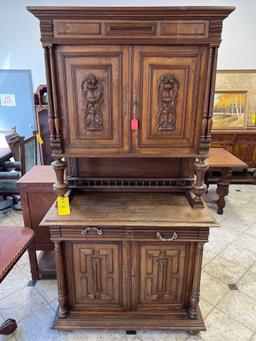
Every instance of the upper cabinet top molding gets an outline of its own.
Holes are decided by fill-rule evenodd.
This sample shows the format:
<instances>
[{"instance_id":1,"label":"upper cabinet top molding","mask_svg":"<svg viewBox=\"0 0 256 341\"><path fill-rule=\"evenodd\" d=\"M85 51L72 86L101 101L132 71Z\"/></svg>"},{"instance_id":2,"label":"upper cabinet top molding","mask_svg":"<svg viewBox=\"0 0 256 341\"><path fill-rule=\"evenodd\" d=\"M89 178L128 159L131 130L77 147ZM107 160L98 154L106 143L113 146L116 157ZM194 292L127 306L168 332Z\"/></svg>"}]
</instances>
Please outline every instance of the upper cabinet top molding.
<instances>
[{"instance_id":1,"label":"upper cabinet top molding","mask_svg":"<svg viewBox=\"0 0 256 341\"><path fill-rule=\"evenodd\" d=\"M173 43L190 43L194 41L200 44L210 44L218 46L221 40L222 21L236 8L223 6L219 7L213 6L201 7L197 6L189 7L49 7L27 7L27 9L40 20L41 36L41 40L43 44L60 44L68 40L70 44L75 44L80 40L81 43L104 40L105 43L111 43L116 42L124 44L129 43L147 43L148 38L152 44L165 44L167 41Z\"/></svg>"},{"instance_id":2,"label":"upper cabinet top molding","mask_svg":"<svg viewBox=\"0 0 256 341\"><path fill-rule=\"evenodd\" d=\"M168 18L197 19L202 18L207 19L216 18L216 17L224 19L236 8L232 6L190 6L156 7L85 7L73 6L71 7L67 6L63 7L57 6L28 6L27 9L37 17L40 19L44 17L58 18L91 19L109 19L113 20L124 19L135 20L139 19L144 20Z\"/></svg>"}]
</instances>

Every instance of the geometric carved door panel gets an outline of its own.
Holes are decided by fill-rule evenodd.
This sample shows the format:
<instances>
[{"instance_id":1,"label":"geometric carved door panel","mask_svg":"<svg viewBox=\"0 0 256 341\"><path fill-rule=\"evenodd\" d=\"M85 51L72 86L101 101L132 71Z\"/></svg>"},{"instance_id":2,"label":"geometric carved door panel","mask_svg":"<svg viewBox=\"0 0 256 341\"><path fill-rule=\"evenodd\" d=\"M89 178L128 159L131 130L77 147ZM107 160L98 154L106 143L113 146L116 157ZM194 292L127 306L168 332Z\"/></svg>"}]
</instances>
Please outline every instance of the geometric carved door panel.
<instances>
[{"instance_id":1,"label":"geometric carved door panel","mask_svg":"<svg viewBox=\"0 0 256 341\"><path fill-rule=\"evenodd\" d=\"M73 244L74 264L75 299L77 303L86 303L86 305L107 305L111 304L119 306L122 304L122 288L120 288L120 283L121 251L120 244L112 242L114 243L103 244L105 243L98 244L92 243Z\"/></svg>"},{"instance_id":2,"label":"geometric carved door panel","mask_svg":"<svg viewBox=\"0 0 256 341\"><path fill-rule=\"evenodd\" d=\"M146 245L142 244L140 247L140 252L141 258L140 262L139 289L139 305L170 304L182 304L183 296L182 298L185 271L185 265L186 245L160 244L150 244Z\"/></svg>"}]
</instances>

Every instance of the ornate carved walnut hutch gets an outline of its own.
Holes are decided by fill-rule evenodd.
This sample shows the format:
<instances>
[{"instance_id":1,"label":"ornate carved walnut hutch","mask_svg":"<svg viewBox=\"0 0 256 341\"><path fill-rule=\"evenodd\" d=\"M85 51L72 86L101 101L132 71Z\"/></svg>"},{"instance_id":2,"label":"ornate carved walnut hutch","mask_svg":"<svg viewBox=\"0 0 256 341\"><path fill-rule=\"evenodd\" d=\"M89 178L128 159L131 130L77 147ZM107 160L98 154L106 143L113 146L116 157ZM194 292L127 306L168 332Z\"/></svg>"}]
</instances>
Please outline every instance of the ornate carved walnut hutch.
<instances>
[{"instance_id":1,"label":"ornate carved walnut hutch","mask_svg":"<svg viewBox=\"0 0 256 341\"><path fill-rule=\"evenodd\" d=\"M68 189L73 191L70 216L58 216L55 205L49 210L41 225L51 225L51 238L55 245L59 300L60 306L53 326L58 329L100 328L119 329L137 329L141 328L178 329L196 331L205 329L198 305L203 244L208 240L209 227L217 225L202 201L202 195L205 191L204 176L207 166L205 161L209 150L217 53L221 39L222 23L234 7L194 7L118 8L28 7L30 11L40 20L41 38L45 53L49 107L50 138L57 180L53 190L59 195L64 195ZM64 171L67 164L67 176L64 181Z\"/></svg>"}]
</instances>

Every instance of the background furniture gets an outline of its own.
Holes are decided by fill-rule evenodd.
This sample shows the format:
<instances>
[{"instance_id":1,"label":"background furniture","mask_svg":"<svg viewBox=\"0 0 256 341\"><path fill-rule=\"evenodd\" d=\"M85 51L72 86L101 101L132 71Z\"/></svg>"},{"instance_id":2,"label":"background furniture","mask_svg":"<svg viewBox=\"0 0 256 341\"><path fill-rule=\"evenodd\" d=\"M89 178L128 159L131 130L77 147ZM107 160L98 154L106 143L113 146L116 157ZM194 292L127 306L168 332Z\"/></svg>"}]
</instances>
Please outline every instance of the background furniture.
<instances>
[{"instance_id":1,"label":"background furniture","mask_svg":"<svg viewBox=\"0 0 256 341\"><path fill-rule=\"evenodd\" d=\"M248 173L246 172L244 173L240 172L235 176L233 177L232 182L251 182L255 183L256 179L256 174L255 170L256 166L256 131L247 129L248 130L212 130L212 141L211 146L214 148L223 148L234 155L239 159L245 162L248 166L248 167L252 168L252 172Z\"/></svg>"},{"instance_id":2,"label":"background furniture","mask_svg":"<svg viewBox=\"0 0 256 341\"><path fill-rule=\"evenodd\" d=\"M50 129L48 119L48 102L47 89L46 85L39 85L35 93L34 94L34 98L36 117L37 130L42 138L44 144L39 144L40 158L42 165L50 165L53 160L55 160L51 157L50 134Z\"/></svg>"},{"instance_id":3,"label":"background furniture","mask_svg":"<svg viewBox=\"0 0 256 341\"><path fill-rule=\"evenodd\" d=\"M59 307L54 327L58 329L103 328L156 328L189 330L194 332L205 329L198 305L203 245L208 239L209 228L215 223L201 199L205 190L204 177L207 166L205 162L210 147L215 76L218 49L221 39L222 22L234 8L230 7L152 7L113 7L109 8L53 7L28 7L30 11L40 20L41 40L44 46L49 106L50 140L57 180L53 187L60 200L70 191L71 212L69 216L58 216L56 207L52 206L42 224L50 227L51 239L55 243L56 266L58 283ZM66 165L68 177L64 177Z\"/></svg>"},{"instance_id":4,"label":"background furniture","mask_svg":"<svg viewBox=\"0 0 256 341\"><path fill-rule=\"evenodd\" d=\"M53 184L55 181L55 174L51 166L34 166L31 170L24 175L17 183L20 192L22 208L23 212L24 224L32 229L35 233L35 237L28 249L32 278L33 282L37 281L42 275L56 275L55 267L55 263L53 251L52 252L54 246L50 239L49 229L39 227L39 224L44 216L47 212L56 198L56 196L53 191ZM38 259L36 251L42 250Z\"/></svg>"},{"instance_id":5,"label":"background furniture","mask_svg":"<svg viewBox=\"0 0 256 341\"><path fill-rule=\"evenodd\" d=\"M0 161L1 163L6 161L9 160L12 155L11 151L9 147L0 147Z\"/></svg>"},{"instance_id":6,"label":"background furniture","mask_svg":"<svg viewBox=\"0 0 256 341\"><path fill-rule=\"evenodd\" d=\"M30 228L4 227L0 227L0 283L1 283L26 250L30 243L33 237L33 232ZM14 332L17 327L16 321L12 319L9 319L0 326L0 334L8 335Z\"/></svg>"},{"instance_id":7,"label":"background furniture","mask_svg":"<svg viewBox=\"0 0 256 341\"><path fill-rule=\"evenodd\" d=\"M5 199L8 195L13 197L14 209L21 210L20 206L18 204L17 197L15 196L19 195L19 191L17 187L17 180L36 164L37 164L37 142L35 134L32 136L26 139L15 132L14 133L7 135L6 139L15 161L5 161L0 164L1 169L0 176L0 193Z\"/></svg>"},{"instance_id":8,"label":"background furniture","mask_svg":"<svg viewBox=\"0 0 256 341\"><path fill-rule=\"evenodd\" d=\"M0 108L1 126L1 130L8 130L12 127L16 126L16 129L19 135L27 137L31 136L33 130L35 130L34 123L35 122L34 117L33 88L32 83L31 70L20 70L0 69L0 97L1 103ZM9 101L7 96L7 103L3 103L5 102L2 97L2 96L6 95L11 95L11 101Z\"/></svg>"},{"instance_id":9,"label":"background furniture","mask_svg":"<svg viewBox=\"0 0 256 341\"><path fill-rule=\"evenodd\" d=\"M206 174L206 183L208 187L210 183L217 183L217 188L216 192L219 197L218 200L206 200L207 202L211 202L216 204L218 208L217 213L219 214L223 214L223 210L225 206L225 198L229 193L229 187L230 181L232 177L232 171L239 170L247 169L248 168L247 164L236 157L222 148L211 148L209 154L208 162L209 168ZM213 172L217 171L220 173L220 177L213 177Z\"/></svg>"}]
</instances>

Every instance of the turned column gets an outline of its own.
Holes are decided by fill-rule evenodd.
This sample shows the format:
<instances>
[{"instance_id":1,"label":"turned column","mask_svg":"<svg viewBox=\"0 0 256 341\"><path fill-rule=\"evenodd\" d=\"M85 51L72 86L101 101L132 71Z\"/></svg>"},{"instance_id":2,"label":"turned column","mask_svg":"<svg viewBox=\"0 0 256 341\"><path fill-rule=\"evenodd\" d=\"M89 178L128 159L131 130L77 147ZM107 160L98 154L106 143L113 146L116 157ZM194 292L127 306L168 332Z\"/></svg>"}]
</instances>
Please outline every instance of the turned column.
<instances>
[{"instance_id":1,"label":"turned column","mask_svg":"<svg viewBox=\"0 0 256 341\"><path fill-rule=\"evenodd\" d=\"M194 196L193 200L195 205L199 205L202 204L202 196L205 192L207 187L204 181L206 172L208 168L208 166L206 162L205 163L206 157L207 156L198 156L194 164L195 170L195 180L192 186L192 191L194 195Z\"/></svg>"},{"instance_id":2,"label":"turned column","mask_svg":"<svg viewBox=\"0 0 256 341\"><path fill-rule=\"evenodd\" d=\"M67 317L68 313L67 302L67 293L65 283L63 259L62 250L60 241L54 241L55 249L56 270L58 287L58 292L59 310L59 318L63 318Z\"/></svg>"},{"instance_id":3,"label":"turned column","mask_svg":"<svg viewBox=\"0 0 256 341\"><path fill-rule=\"evenodd\" d=\"M57 196L64 196L68 189L67 183L64 180L64 172L67 165L65 161L64 162L61 158L57 158L53 163L52 161L52 167L54 168L56 176L56 182L53 186L54 192L55 192Z\"/></svg>"},{"instance_id":4,"label":"turned column","mask_svg":"<svg viewBox=\"0 0 256 341\"><path fill-rule=\"evenodd\" d=\"M203 249L203 243L197 243L196 246L196 252L194 270L193 279L192 290L190 299L190 303L189 316L192 319L197 319L197 307L199 302L200 290L201 269L202 265Z\"/></svg>"}]
</instances>

